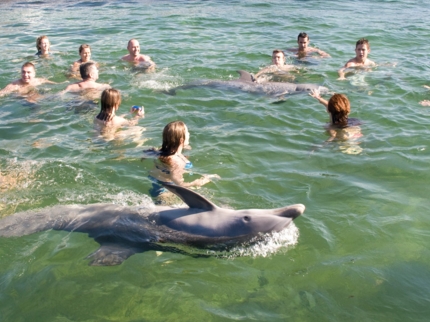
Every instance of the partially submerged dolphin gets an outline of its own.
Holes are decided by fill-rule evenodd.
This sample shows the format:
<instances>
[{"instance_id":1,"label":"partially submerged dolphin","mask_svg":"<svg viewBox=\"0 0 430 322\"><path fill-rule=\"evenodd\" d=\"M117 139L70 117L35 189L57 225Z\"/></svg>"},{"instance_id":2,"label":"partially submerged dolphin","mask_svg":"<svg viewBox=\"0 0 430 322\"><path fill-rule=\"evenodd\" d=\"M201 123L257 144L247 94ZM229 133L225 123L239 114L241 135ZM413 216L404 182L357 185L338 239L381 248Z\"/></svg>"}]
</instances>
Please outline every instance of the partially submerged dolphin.
<instances>
[{"instance_id":1,"label":"partially submerged dolphin","mask_svg":"<svg viewBox=\"0 0 430 322\"><path fill-rule=\"evenodd\" d=\"M241 70L237 72L240 74L239 79L231 80L227 81L213 80L200 81L181 86L165 91L166 94L175 95L178 89L186 89L196 87L205 86L219 88L228 88L240 90L253 93L264 94L277 97L289 94L304 92L309 92L314 89L319 89L321 93L328 93L328 88L315 84L299 84L284 82L273 82L257 83L254 79L253 75L245 71Z\"/></svg>"},{"instance_id":2,"label":"partially submerged dolphin","mask_svg":"<svg viewBox=\"0 0 430 322\"><path fill-rule=\"evenodd\" d=\"M132 255L163 243L179 243L199 247L208 248L219 245L227 247L250 240L255 237L265 233L281 231L289 225L293 220L304 212L305 206L300 204L274 209L261 209L233 210L218 207L200 195L188 189L178 186L166 185L167 189L174 193L186 203L189 208L175 208L163 206L156 206L151 208L131 207L108 204L74 205L56 206L36 211L30 211L13 214L0 220L0 237L17 237L51 229L86 233L100 244L100 248L88 256L92 260L91 265L118 265Z\"/></svg>"}]
</instances>

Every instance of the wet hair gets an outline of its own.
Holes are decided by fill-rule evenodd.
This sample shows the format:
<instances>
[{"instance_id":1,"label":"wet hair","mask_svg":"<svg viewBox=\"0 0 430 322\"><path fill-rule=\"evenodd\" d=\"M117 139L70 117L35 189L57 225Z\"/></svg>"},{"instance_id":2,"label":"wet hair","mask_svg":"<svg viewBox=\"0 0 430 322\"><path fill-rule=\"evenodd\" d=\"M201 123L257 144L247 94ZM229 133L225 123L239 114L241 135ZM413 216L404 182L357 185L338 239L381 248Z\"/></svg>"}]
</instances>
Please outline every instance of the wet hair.
<instances>
[{"instance_id":1,"label":"wet hair","mask_svg":"<svg viewBox=\"0 0 430 322\"><path fill-rule=\"evenodd\" d=\"M342 94L335 94L329 99L327 110L331 114L331 118L332 124L342 127L346 127L348 122L348 116L350 112L350 103L346 95Z\"/></svg>"},{"instance_id":2,"label":"wet hair","mask_svg":"<svg viewBox=\"0 0 430 322\"><path fill-rule=\"evenodd\" d=\"M25 67L32 67L35 71L36 69L34 64L30 62L27 62L23 64L21 68L21 70Z\"/></svg>"},{"instance_id":3,"label":"wet hair","mask_svg":"<svg viewBox=\"0 0 430 322\"><path fill-rule=\"evenodd\" d=\"M111 89L106 89L102 92L101 99L101 109L99 113L96 117L98 119L102 121L108 122L112 119L112 115L115 107L120 105L121 103L121 95L119 91L113 88L109 88Z\"/></svg>"},{"instance_id":4,"label":"wet hair","mask_svg":"<svg viewBox=\"0 0 430 322\"><path fill-rule=\"evenodd\" d=\"M39 37L36 40L36 47L38 51L41 51L41 47L40 44L43 39L48 39L48 41L49 41L48 37L45 35L43 35Z\"/></svg>"},{"instance_id":5,"label":"wet hair","mask_svg":"<svg viewBox=\"0 0 430 322\"><path fill-rule=\"evenodd\" d=\"M137 41L137 39L133 38L129 40L127 45L127 49L132 41Z\"/></svg>"},{"instance_id":6,"label":"wet hair","mask_svg":"<svg viewBox=\"0 0 430 322\"><path fill-rule=\"evenodd\" d=\"M179 149L180 145L184 143L185 139L186 131L186 126L184 122L180 121L174 121L169 123L164 127L162 136L163 140L161 149L159 150L160 154L160 159L165 162L169 156L174 155L177 151Z\"/></svg>"},{"instance_id":7,"label":"wet hair","mask_svg":"<svg viewBox=\"0 0 430 322\"><path fill-rule=\"evenodd\" d=\"M274 49L276 50L273 50L272 54L272 58L275 54L280 53L285 57L285 55L283 51L279 49Z\"/></svg>"},{"instance_id":8,"label":"wet hair","mask_svg":"<svg viewBox=\"0 0 430 322\"><path fill-rule=\"evenodd\" d=\"M298 42L299 40L299 38L305 38L306 40L306 37L309 41L309 36L306 34L308 33L302 32L300 33L299 34L297 38Z\"/></svg>"},{"instance_id":9,"label":"wet hair","mask_svg":"<svg viewBox=\"0 0 430 322\"><path fill-rule=\"evenodd\" d=\"M366 45L368 49L370 49L370 45L369 41L365 38L360 38L356 43L356 48L360 45L366 44L364 45Z\"/></svg>"},{"instance_id":10,"label":"wet hair","mask_svg":"<svg viewBox=\"0 0 430 322\"><path fill-rule=\"evenodd\" d=\"M82 44L79 48L79 54L82 54L80 53L84 50L82 49L89 48L91 52L91 48L90 45L86 44Z\"/></svg>"},{"instance_id":11,"label":"wet hair","mask_svg":"<svg viewBox=\"0 0 430 322\"><path fill-rule=\"evenodd\" d=\"M91 61L81 64L79 68L81 77L83 80L88 79L93 68L96 68L96 63L92 61Z\"/></svg>"}]
</instances>

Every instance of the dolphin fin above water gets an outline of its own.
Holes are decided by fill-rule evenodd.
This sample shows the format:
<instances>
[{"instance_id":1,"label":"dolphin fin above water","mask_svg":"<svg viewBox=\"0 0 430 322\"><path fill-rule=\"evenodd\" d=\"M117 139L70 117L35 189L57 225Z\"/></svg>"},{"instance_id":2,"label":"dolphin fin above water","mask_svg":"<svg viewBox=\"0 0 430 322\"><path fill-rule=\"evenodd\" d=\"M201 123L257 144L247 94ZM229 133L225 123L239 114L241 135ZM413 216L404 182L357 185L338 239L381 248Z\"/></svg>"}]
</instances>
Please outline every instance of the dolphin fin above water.
<instances>
[{"instance_id":1,"label":"dolphin fin above water","mask_svg":"<svg viewBox=\"0 0 430 322\"><path fill-rule=\"evenodd\" d=\"M219 208L207 199L191 190L182 187L177 185L163 184L165 188L178 196L183 202L189 206L189 208L193 208L205 210L212 211Z\"/></svg>"},{"instance_id":2,"label":"dolphin fin above water","mask_svg":"<svg viewBox=\"0 0 430 322\"><path fill-rule=\"evenodd\" d=\"M243 70L238 70L239 76L240 74L239 80L247 82L254 82L255 80L254 76L250 73Z\"/></svg>"}]
</instances>

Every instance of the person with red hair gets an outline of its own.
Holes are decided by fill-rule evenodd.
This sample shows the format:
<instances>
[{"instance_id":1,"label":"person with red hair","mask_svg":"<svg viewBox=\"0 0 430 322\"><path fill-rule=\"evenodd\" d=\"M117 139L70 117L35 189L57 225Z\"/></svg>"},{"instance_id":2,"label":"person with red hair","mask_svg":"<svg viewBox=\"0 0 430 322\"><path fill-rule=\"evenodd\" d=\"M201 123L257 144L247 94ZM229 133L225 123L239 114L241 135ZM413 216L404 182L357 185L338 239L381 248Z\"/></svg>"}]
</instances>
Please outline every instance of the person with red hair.
<instances>
[{"instance_id":1,"label":"person with red hair","mask_svg":"<svg viewBox=\"0 0 430 322\"><path fill-rule=\"evenodd\" d=\"M350 110L351 112L350 102L346 95L336 93L328 101L321 97L319 90L313 90L308 94L318 100L318 102L325 106L327 112L330 116L330 124L326 127L327 131L330 135L329 142L335 139L340 140L346 140L361 137L362 135L360 127L360 120L353 118L349 118Z\"/></svg>"}]
</instances>

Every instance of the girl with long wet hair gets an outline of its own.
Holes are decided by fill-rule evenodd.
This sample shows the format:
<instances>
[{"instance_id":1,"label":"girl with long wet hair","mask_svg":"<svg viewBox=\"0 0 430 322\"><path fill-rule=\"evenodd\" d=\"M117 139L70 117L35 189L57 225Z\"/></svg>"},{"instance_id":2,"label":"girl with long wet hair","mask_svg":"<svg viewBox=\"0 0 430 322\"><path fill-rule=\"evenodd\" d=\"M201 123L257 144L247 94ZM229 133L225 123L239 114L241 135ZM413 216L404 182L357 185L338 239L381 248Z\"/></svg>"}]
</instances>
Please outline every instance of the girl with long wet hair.
<instances>
[{"instance_id":1,"label":"girl with long wet hair","mask_svg":"<svg viewBox=\"0 0 430 322\"><path fill-rule=\"evenodd\" d=\"M157 196L166 191L160 184L163 183L174 184L186 187L196 187L201 186L211 181L212 178L219 178L219 176L215 174L211 175L204 175L198 179L190 182L185 182L184 178L184 174L190 171L193 167L192 163L182 154L183 148L189 148L189 141L190 135L187 127L183 121L172 121L164 127L162 136L163 140L161 148L158 150L153 149L144 152L149 153L156 153L155 168L150 171L149 177L153 184L152 195Z\"/></svg>"}]
</instances>

